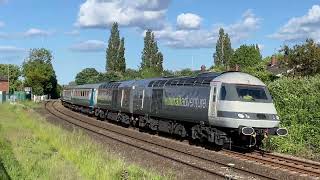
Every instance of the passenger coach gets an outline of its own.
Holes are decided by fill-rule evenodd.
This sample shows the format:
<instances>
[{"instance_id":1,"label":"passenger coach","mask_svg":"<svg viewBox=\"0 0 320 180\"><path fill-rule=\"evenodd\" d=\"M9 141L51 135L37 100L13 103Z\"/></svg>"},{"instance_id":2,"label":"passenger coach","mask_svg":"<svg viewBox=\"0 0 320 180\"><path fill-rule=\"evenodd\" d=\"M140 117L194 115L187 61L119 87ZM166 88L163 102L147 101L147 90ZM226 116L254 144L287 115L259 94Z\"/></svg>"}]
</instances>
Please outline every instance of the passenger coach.
<instances>
[{"instance_id":1,"label":"passenger coach","mask_svg":"<svg viewBox=\"0 0 320 180\"><path fill-rule=\"evenodd\" d=\"M66 95L63 101L71 105L73 109L81 110L85 109L89 113L93 113L102 120L106 119L117 122L127 126L133 126L154 131L158 131L207 142L214 144L220 147L226 143L249 147L253 147L260 146L265 136L272 135L287 135L287 130L279 127L279 119L270 94L265 84L255 77L245 73L237 72L227 72L223 73L206 73L193 77L165 78L160 78L114 82L103 83L99 85L87 85L80 87L71 90L71 103L69 103L68 89L66 89ZM75 98L73 93L79 91L87 90L86 97L79 97ZM79 99L86 99L86 103Z\"/></svg>"}]
</instances>

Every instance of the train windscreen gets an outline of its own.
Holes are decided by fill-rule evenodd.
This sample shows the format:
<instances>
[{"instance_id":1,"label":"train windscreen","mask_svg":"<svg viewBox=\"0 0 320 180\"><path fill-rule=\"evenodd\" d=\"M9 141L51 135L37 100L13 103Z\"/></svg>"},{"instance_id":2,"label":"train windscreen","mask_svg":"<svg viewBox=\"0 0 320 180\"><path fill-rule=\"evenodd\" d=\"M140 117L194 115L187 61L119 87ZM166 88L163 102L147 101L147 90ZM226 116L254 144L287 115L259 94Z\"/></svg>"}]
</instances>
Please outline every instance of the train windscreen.
<instances>
[{"instance_id":1,"label":"train windscreen","mask_svg":"<svg viewBox=\"0 0 320 180\"><path fill-rule=\"evenodd\" d=\"M264 86L241 85L236 84L222 84L220 92L220 100L235 101L255 102L272 102L272 99L266 87Z\"/></svg>"}]
</instances>

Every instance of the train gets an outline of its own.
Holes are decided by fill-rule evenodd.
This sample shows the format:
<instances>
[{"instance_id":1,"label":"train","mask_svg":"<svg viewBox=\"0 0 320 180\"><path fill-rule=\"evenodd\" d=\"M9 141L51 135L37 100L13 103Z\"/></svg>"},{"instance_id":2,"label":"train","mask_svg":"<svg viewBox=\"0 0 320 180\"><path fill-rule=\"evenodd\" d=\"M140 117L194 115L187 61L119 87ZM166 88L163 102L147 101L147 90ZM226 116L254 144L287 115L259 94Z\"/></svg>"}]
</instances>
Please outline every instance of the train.
<instances>
[{"instance_id":1,"label":"train","mask_svg":"<svg viewBox=\"0 0 320 180\"><path fill-rule=\"evenodd\" d=\"M240 72L224 72L220 73L208 72L196 76L180 77L163 77L137 80L117 81L94 84L90 84L75 86L65 86L62 93L61 101L64 106L73 110L97 117L100 120L107 120L128 127L135 127L139 129L168 134L184 139L188 138L192 141L204 143L214 147L222 148L225 144L251 148L258 148L262 145L263 139L269 136L286 136L288 133L287 129L279 127L280 120L276 110L271 96L266 86L262 81L255 77L246 73Z\"/></svg>"}]
</instances>

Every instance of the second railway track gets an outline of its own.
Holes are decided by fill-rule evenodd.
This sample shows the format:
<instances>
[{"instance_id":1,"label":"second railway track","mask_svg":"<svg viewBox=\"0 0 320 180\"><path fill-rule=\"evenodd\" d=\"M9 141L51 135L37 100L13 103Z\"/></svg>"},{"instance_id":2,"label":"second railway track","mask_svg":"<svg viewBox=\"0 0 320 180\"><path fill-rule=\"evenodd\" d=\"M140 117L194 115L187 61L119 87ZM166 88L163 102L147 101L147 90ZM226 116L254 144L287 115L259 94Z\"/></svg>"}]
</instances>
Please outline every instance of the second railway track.
<instances>
[{"instance_id":1,"label":"second railway track","mask_svg":"<svg viewBox=\"0 0 320 180\"><path fill-rule=\"evenodd\" d=\"M286 156L277 155L269 153L262 153L264 154L257 152L247 153L245 154L237 152L226 150L223 151L228 155L242 158L251 161L253 161L280 169L284 169L291 172L295 173L299 173L303 176L307 176L316 178L320 179L320 163L315 162L306 160L302 160L294 158L284 157Z\"/></svg>"},{"instance_id":2,"label":"second railway track","mask_svg":"<svg viewBox=\"0 0 320 180\"><path fill-rule=\"evenodd\" d=\"M315 178L319 177L317 173L319 169L317 169L317 163L310 167L304 164L303 168L292 168L295 166L301 167L301 163L297 160L293 163L288 158L286 162L275 160L275 154L272 160L266 154L264 157L257 154L245 154L228 151L218 152L208 152L205 150L200 150L196 147L189 147L180 143L175 143L170 141L166 141L158 138L146 138L140 136L146 136L146 134L133 131L133 130L117 126L116 125L95 120L62 107L60 103L56 102L47 102L45 106L48 112L57 117L74 125L101 135L121 142L126 144L171 160L215 176L224 179L246 179L250 178L255 179L281 179L286 176L281 177L278 173L266 173L266 169L261 169L263 168L253 170L246 166L246 164L237 163L237 160L232 162L232 158L239 159L246 159L249 161L253 161L257 162L256 165L259 164L277 165L286 169L290 172L287 178L290 179L296 179L297 177L304 178ZM221 160L221 154L228 154L231 159L225 160ZM221 166L232 171L232 174L228 171L222 171ZM290 163L294 165L290 169ZM303 173L301 177L297 173Z\"/></svg>"}]
</instances>

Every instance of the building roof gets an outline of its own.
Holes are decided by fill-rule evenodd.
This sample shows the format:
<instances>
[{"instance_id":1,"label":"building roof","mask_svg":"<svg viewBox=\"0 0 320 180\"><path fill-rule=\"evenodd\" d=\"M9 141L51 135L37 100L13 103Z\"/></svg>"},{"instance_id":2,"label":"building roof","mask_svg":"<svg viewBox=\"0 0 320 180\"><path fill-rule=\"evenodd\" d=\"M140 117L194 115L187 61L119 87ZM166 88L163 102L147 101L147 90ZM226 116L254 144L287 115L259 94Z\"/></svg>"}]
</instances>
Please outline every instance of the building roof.
<instances>
[{"instance_id":1,"label":"building roof","mask_svg":"<svg viewBox=\"0 0 320 180\"><path fill-rule=\"evenodd\" d=\"M0 76L0 81L8 81L8 80L7 76Z\"/></svg>"},{"instance_id":2,"label":"building roof","mask_svg":"<svg viewBox=\"0 0 320 180\"><path fill-rule=\"evenodd\" d=\"M64 86L64 89L94 89L98 88L101 84L102 83L99 83L95 84L91 84L77 85L72 86L71 84L71 86L67 85L69 86Z\"/></svg>"},{"instance_id":3,"label":"building roof","mask_svg":"<svg viewBox=\"0 0 320 180\"><path fill-rule=\"evenodd\" d=\"M266 66L267 71L271 72L273 75L280 76L287 73L289 69L288 70L287 63L286 64L285 60L279 60L275 58L277 57L272 57L271 61L267 64L267 68Z\"/></svg>"}]
</instances>

